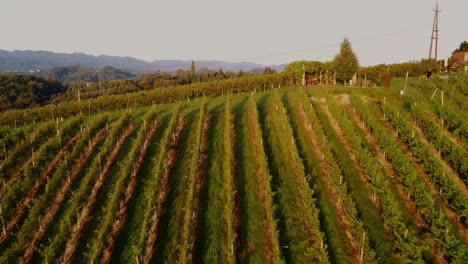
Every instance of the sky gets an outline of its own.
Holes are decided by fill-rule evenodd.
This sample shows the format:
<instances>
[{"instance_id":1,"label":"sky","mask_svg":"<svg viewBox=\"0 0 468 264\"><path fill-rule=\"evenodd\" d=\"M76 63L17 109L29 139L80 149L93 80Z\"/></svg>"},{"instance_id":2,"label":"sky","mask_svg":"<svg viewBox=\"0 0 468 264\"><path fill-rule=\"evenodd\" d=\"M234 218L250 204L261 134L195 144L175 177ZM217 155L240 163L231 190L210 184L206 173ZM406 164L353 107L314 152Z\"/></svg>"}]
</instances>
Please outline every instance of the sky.
<instances>
[{"instance_id":1,"label":"sky","mask_svg":"<svg viewBox=\"0 0 468 264\"><path fill-rule=\"evenodd\" d=\"M339 50L339 45L345 37L349 38L361 65L370 65L417 60L428 57L433 18L436 1L429 0L267 0L69 0L0 0L0 50L43 50L67 53L79 52L95 55L129 56L149 61L164 59L246 61L261 63L267 65L287 63L296 60L332 60ZM440 0L439 7L442 11L439 15L439 58L448 57L461 42L468 39L468 0Z\"/></svg>"}]
</instances>

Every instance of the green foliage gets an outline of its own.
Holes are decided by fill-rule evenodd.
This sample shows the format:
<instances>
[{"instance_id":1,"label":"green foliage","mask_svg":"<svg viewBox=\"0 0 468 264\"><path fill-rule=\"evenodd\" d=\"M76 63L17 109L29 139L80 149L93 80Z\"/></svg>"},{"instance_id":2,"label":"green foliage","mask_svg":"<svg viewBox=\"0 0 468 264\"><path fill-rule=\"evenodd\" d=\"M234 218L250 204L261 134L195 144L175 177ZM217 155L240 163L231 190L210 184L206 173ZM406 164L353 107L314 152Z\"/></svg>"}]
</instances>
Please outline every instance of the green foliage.
<instances>
[{"instance_id":1,"label":"green foliage","mask_svg":"<svg viewBox=\"0 0 468 264\"><path fill-rule=\"evenodd\" d=\"M358 60L351 47L351 44L347 38L345 38L341 45L339 54L336 55L333 62L336 73L336 79L342 81L347 81L354 77L352 76L358 72L359 66Z\"/></svg>"},{"instance_id":2,"label":"green foliage","mask_svg":"<svg viewBox=\"0 0 468 264\"><path fill-rule=\"evenodd\" d=\"M45 75L48 78L54 79L65 83L84 82L98 82L99 80L98 69L87 68L79 66L64 66L60 67L53 68L46 72ZM126 71L112 67L107 66L101 69L101 74L102 80L119 80L128 79L136 77L136 75Z\"/></svg>"},{"instance_id":3,"label":"green foliage","mask_svg":"<svg viewBox=\"0 0 468 264\"><path fill-rule=\"evenodd\" d=\"M264 150L261 131L258 121L258 115L255 100L253 94L237 105L235 125L236 137L236 160L239 183L238 193L240 201L240 240L243 241L240 250L240 261L243 263L266 263L271 260L274 263L281 263L281 257L276 223L274 218L275 206L273 200L274 193L271 189L271 176L268 169L268 165Z\"/></svg>"},{"instance_id":4,"label":"green foliage","mask_svg":"<svg viewBox=\"0 0 468 264\"><path fill-rule=\"evenodd\" d=\"M327 62L325 63L317 61L295 61L288 64L284 69L283 73L289 80L292 84L297 85L301 84L304 72L313 73L317 73L323 71L333 71L333 66L332 62Z\"/></svg>"},{"instance_id":5,"label":"green foliage","mask_svg":"<svg viewBox=\"0 0 468 264\"><path fill-rule=\"evenodd\" d=\"M310 176L305 174L304 166L298 152L297 148L286 113L278 93L276 91L271 95L264 96L259 103L260 115L266 152L268 159L269 167L273 177L273 188L277 193L277 200L279 216L279 237L280 243L283 247L282 251L287 262L302 263L328 263L329 260L323 234L320 229L319 214L312 190L309 185Z\"/></svg>"},{"instance_id":6,"label":"green foliage","mask_svg":"<svg viewBox=\"0 0 468 264\"><path fill-rule=\"evenodd\" d=\"M20 256L26 245L30 243L33 235L37 230L37 228L40 224L41 218L55 201L60 194L60 191L65 183L64 181L64 175L68 175L72 167L71 163L78 160L87 147L90 139L101 129L105 126L108 116L102 115L95 118L95 120L88 123L71 151L68 152L55 171L47 180L43 193L34 200L24 221L9 248L4 251L0 259L0 262L6 262L5 259L16 259Z\"/></svg>"},{"instance_id":7,"label":"green foliage","mask_svg":"<svg viewBox=\"0 0 468 264\"><path fill-rule=\"evenodd\" d=\"M235 252L232 250L235 244L236 236L234 228L234 194L233 155L232 115L230 96L223 98L223 104L210 111L210 115L217 117L211 119L212 125L208 132L206 173L204 174L205 182L204 186L201 191L201 196L206 198L201 201L199 246L193 256L195 263L235 263Z\"/></svg>"},{"instance_id":8,"label":"green foliage","mask_svg":"<svg viewBox=\"0 0 468 264\"><path fill-rule=\"evenodd\" d=\"M378 139L381 147L387 154L389 160L399 175L404 185L406 190L413 199L419 210L425 218L435 239L439 244L444 255L448 259L453 261L464 262L468 257L468 249L458 237L451 224L441 210L440 206L435 206L436 202L419 177L418 173L411 163L410 159L404 154L394 136L389 134L385 127L381 123L375 115L375 111L371 111L362 101L361 99L354 95L352 98L352 102L360 116L369 126L374 134ZM461 198L462 204L459 203L460 199L452 204L454 207L461 206L463 214L466 214L466 198ZM450 183L445 175L441 179L441 184ZM433 159L423 162L423 166L433 163ZM443 190L451 195L457 192L453 190ZM432 175L441 177L441 171L433 171L438 174ZM421 143L414 146L421 148ZM415 148L412 153L419 153Z\"/></svg>"},{"instance_id":9,"label":"green foliage","mask_svg":"<svg viewBox=\"0 0 468 264\"><path fill-rule=\"evenodd\" d=\"M52 80L47 80L43 78L25 75L5 74L0 74L0 112L8 109L23 108L40 105L50 100L52 96L65 92L65 87L60 82Z\"/></svg>"},{"instance_id":10,"label":"green foliage","mask_svg":"<svg viewBox=\"0 0 468 264\"><path fill-rule=\"evenodd\" d=\"M303 93L289 92L283 96L293 130L294 134L298 141L298 147L299 153L304 162L306 173L310 174L320 215L321 225L325 235L329 251L330 260L334 263L349 263L353 256L350 252L352 252L348 238L341 229L342 222L337 219L344 221L352 221L357 218L356 211L354 203L347 192L346 185L342 184L342 177L341 172L333 157L327 141L314 110ZM353 224L354 238L360 239L367 236L362 227L362 222L354 220ZM366 251L363 254L369 262L375 262L374 255L369 248L366 239L361 245L360 250ZM339 193L340 205L336 205L336 201L331 198L333 192ZM339 215L337 207L340 206L345 207L345 215ZM319 157L314 154L314 148L319 148L323 156ZM323 177L331 178L333 184L329 187ZM313 142L311 134L318 140L321 138L322 142ZM305 115L300 117L302 111Z\"/></svg>"},{"instance_id":11,"label":"green foliage","mask_svg":"<svg viewBox=\"0 0 468 264\"><path fill-rule=\"evenodd\" d=\"M440 148L442 157L461 175L466 172L463 133L467 75L451 75L449 80L410 80L406 95L399 96L396 89L364 89L300 87L275 88L290 83L287 75L269 74L179 87L164 88L121 96L106 96L96 99L0 114L0 122L9 125L0 129L0 179L6 179L5 186L0 180L2 210L0 224L9 224L16 205L39 183L39 188L5 241L0 243L0 263L16 262L23 255L26 247L32 247L34 256L29 262L56 262L70 238L71 230L77 223L78 215L90 197L97 197L81 232L72 262L100 262L102 250L114 224L125 221L117 238L110 262L145 262L150 253L156 262L328 263L345 263L363 256L363 263L393 263L442 262L467 263L468 251L461 234L466 217L466 200L451 174L430 149ZM100 175L99 157L105 163L122 134L132 121L147 120L148 115L160 121L155 137L150 141L133 192L128 194L129 173L133 168L146 134L141 123L121 148L117 164L106 178L97 195L89 196ZM75 134L77 139L46 178L43 173L64 143ZM107 120L112 121L104 141L95 141L96 148L88 148L88 142L106 127ZM352 108L336 102L326 93L337 97L351 92L351 103L358 115L352 113ZM445 105L429 98L436 87L446 92ZM62 144L56 142L56 119L61 116L75 116L59 123ZM410 132L419 125L429 140L430 146ZM393 167L385 169L377 155L382 150ZM36 166L30 168L25 165L31 154L34 146ZM12 185L8 181L23 165L26 169ZM421 178L415 166L421 166L430 181ZM130 195L128 207L122 213L122 198ZM386 96L386 105L376 104L376 96ZM135 108L165 102L179 102L155 107ZM422 217L413 220L413 204ZM399 131L398 139L391 133L392 124ZM43 216L52 211L50 222L43 222ZM206 94L217 99L191 99ZM389 178L388 169L397 171L398 176ZM378 145L370 146L369 136L377 140ZM407 144L411 154L403 151L402 144ZM368 132L357 123L358 118L362 120ZM380 118L384 109L388 123ZM400 109L393 108L393 102L401 103ZM126 107L131 110L107 112ZM235 96L232 92L249 92Z\"/></svg>"},{"instance_id":12,"label":"green foliage","mask_svg":"<svg viewBox=\"0 0 468 264\"><path fill-rule=\"evenodd\" d=\"M57 258L62 252L73 226L76 222L78 217L77 213L84 204L95 181L97 180L101 170L101 158L104 162L114 148L115 144L118 140L123 132L131 121L131 116L128 114L124 114L115 123L111 129L105 141L98 151L97 155L81 178L79 187L70 194L61 213L55 216L57 226L51 229L52 239L43 242L39 250L41 252L42 258L46 261L50 261Z\"/></svg>"},{"instance_id":13,"label":"green foliage","mask_svg":"<svg viewBox=\"0 0 468 264\"><path fill-rule=\"evenodd\" d=\"M375 81L379 80L380 74L383 72L389 72L392 76L397 77L406 77L407 71L409 77L418 77L425 74L428 69L437 69L438 63L434 60L423 59L420 61L413 61L401 63L389 64L382 64L371 66L364 67L360 67L358 73L361 78L365 77L369 80L373 80Z\"/></svg>"},{"instance_id":14,"label":"green foliage","mask_svg":"<svg viewBox=\"0 0 468 264\"><path fill-rule=\"evenodd\" d=\"M181 109L179 104L172 111L170 118L158 143L155 156L149 159L149 177L145 180L143 188L141 192L136 194L135 201L136 212L130 220L128 231L132 235L124 239L128 239L128 242L123 245L121 252L116 252L115 258L128 263L134 261L137 257L142 263L145 253L145 248L151 228L153 216L156 212L156 208L163 207L157 198L162 196L162 192L164 187L163 178L163 173L167 170L172 169L165 162L168 156L170 148L175 147L173 142L177 124L181 117Z\"/></svg>"},{"instance_id":15,"label":"green foliage","mask_svg":"<svg viewBox=\"0 0 468 264\"><path fill-rule=\"evenodd\" d=\"M191 74L194 75L197 73L195 65L195 63L196 62L192 61L191 66Z\"/></svg>"},{"instance_id":16,"label":"green foliage","mask_svg":"<svg viewBox=\"0 0 468 264\"><path fill-rule=\"evenodd\" d=\"M281 74L264 75L250 76L233 79L226 79L218 81L199 83L177 87L169 87L127 94L115 95L105 95L98 98L78 101L60 103L39 108L35 108L20 110L12 110L4 112L0 112L0 126L5 125L13 126L16 123L25 125L39 120L43 121L58 116L67 116L79 114L80 112L89 114L101 111L111 110L155 104L176 102L182 100L203 96L218 96L230 93L237 93L249 91L271 89L274 87L283 86L287 83Z\"/></svg>"},{"instance_id":17,"label":"green foliage","mask_svg":"<svg viewBox=\"0 0 468 264\"><path fill-rule=\"evenodd\" d=\"M455 52L462 51L468 51L468 43L467 41L463 41L460 45L459 48L456 49Z\"/></svg>"}]
</instances>

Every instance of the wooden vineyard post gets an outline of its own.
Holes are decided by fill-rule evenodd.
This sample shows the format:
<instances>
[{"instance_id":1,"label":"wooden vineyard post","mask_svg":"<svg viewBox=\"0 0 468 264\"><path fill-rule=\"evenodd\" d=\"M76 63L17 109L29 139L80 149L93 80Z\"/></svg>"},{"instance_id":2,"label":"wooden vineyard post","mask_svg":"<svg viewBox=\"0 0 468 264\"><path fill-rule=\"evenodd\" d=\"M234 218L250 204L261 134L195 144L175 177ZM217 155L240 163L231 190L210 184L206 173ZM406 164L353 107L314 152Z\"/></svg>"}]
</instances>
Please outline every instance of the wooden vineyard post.
<instances>
[{"instance_id":1,"label":"wooden vineyard post","mask_svg":"<svg viewBox=\"0 0 468 264\"><path fill-rule=\"evenodd\" d=\"M362 241L361 246L360 259L362 263L364 251L364 247L365 241L366 233L363 233Z\"/></svg>"},{"instance_id":2,"label":"wooden vineyard post","mask_svg":"<svg viewBox=\"0 0 468 264\"><path fill-rule=\"evenodd\" d=\"M436 88L431 97L431 100L433 100L433 98L437 92L438 90L438 88Z\"/></svg>"},{"instance_id":3,"label":"wooden vineyard post","mask_svg":"<svg viewBox=\"0 0 468 264\"><path fill-rule=\"evenodd\" d=\"M408 79L409 71L407 71L406 76L404 87L404 91L403 94L406 94L406 90Z\"/></svg>"}]
</instances>

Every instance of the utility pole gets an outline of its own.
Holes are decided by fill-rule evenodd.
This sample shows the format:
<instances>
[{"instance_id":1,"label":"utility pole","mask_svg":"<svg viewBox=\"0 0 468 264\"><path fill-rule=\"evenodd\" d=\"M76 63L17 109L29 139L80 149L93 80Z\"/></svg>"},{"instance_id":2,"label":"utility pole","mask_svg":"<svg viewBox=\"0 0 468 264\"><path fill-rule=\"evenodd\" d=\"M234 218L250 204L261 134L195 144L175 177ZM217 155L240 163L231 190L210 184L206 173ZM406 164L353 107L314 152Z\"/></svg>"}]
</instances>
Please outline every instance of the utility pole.
<instances>
[{"instance_id":1,"label":"utility pole","mask_svg":"<svg viewBox=\"0 0 468 264\"><path fill-rule=\"evenodd\" d=\"M435 59L437 62L438 43L438 34L439 30L438 25L438 15L441 11L438 6L438 0L436 4L436 9L433 9L434 13L434 19L432 32L431 37L430 49L429 54L429 60L432 59L432 54L433 42L435 39Z\"/></svg>"}]
</instances>

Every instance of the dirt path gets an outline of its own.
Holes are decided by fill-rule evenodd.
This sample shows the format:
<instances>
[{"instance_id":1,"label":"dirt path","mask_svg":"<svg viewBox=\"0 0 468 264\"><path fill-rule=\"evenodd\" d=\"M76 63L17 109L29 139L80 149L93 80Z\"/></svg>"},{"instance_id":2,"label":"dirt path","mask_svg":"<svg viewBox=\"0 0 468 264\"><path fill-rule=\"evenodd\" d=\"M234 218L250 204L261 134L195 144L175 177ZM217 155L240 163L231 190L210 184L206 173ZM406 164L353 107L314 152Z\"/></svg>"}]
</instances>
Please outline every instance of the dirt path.
<instances>
[{"instance_id":1,"label":"dirt path","mask_svg":"<svg viewBox=\"0 0 468 264\"><path fill-rule=\"evenodd\" d=\"M15 213L11 219L6 223L5 232L0 233L0 245L7 239L13 228L19 221L23 216L26 210L31 202L42 186L46 181L48 176L55 170L57 165L60 161L66 152L70 147L76 141L80 135L78 132L72 139L70 139L64 147L60 149L46 169L40 176L37 180L35 185L29 190L27 194L15 208Z\"/></svg>"},{"instance_id":2,"label":"dirt path","mask_svg":"<svg viewBox=\"0 0 468 264\"><path fill-rule=\"evenodd\" d=\"M341 202L340 203L339 195L331 179L331 173L328 168L329 166L328 161L324 159L320 159L319 157L323 157L319 142L313 130L311 125L308 120L302 104L295 107L295 111L299 114L301 123L303 127L307 132L309 139L312 143L314 151L314 155L319 159L319 166L321 178L324 181L331 196L332 201L336 201L334 203L336 214L337 212L339 226L341 227L341 231L345 233L348 240L348 244L349 246L348 251L349 255L353 258L352 263L363 263L359 256L360 251L358 243L353 235L352 225L349 222L347 218L347 214L344 209Z\"/></svg>"},{"instance_id":3,"label":"dirt path","mask_svg":"<svg viewBox=\"0 0 468 264\"><path fill-rule=\"evenodd\" d=\"M63 254L57 263L71 263L71 261L76 249L76 247L83 232L82 232L84 228L89 221L100 190L103 185L119 154L122 146L127 138L133 131L137 125L132 124L127 127L124 133L120 138L113 149L108 158L106 163L102 169L102 171L98 177L97 181L94 185L90 195L87 199L79 214L77 221L74 225L71 230L72 230L70 237L67 243Z\"/></svg>"},{"instance_id":4,"label":"dirt path","mask_svg":"<svg viewBox=\"0 0 468 264\"><path fill-rule=\"evenodd\" d=\"M114 248L115 240L123 226L126 220L127 207L133 195L137 180L137 175L142 165L148 146L155 134L159 123L155 121L151 124L150 129L147 133L146 138L141 148L138 156L134 163L133 169L130 175L130 178L125 191L124 196L119 202L118 207L112 227L111 231L108 235L105 245L103 249L102 257L99 263L109 263L110 261L111 254Z\"/></svg>"},{"instance_id":5,"label":"dirt path","mask_svg":"<svg viewBox=\"0 0 468 264\"><path fill-rule=\"evenodd\" d=\"M202 132L200 147L200 153L197 165L196 188L196 193L198 197L195 199L194 204L192 217L192 221L191 230L193 230L193 236L192 240L190 244L189 252L192 257L192 262L195 255L195 243L199 238L199 225L200 219L199 220L200 208L200 194L203 187L205 172L206 168L205 161L207 156L206 152L208 136L208 129L210 121L210 115L206 113L203 121Z\"/></svg>"},{"instance_id":6,"label":"dirt path","mask_svg":"<svg viewBox=\"0 0 468 264\"><path fill-rule=\"evenodd\" d=\"M261 142L261 138L258 138L259 133L258 129L258 125L255 127L255 122L253 116L252 112L248 117L248 123L249 127L252 132L252 141L254 142L253 146L255 151L254 155L255 159L256 169L256 176L259 187L259 196L262 206L262 211L263 219L267 222L264 226L264 230L267 248L266 247L267 263L274 263L275 252L275 248L273 240L274 230L271 230L269 224L267 224L271 222L270 214L268 214L267 196L266 189L267 184L266 181L266 176L260 165L262 162L261 157L263 156L263 152L262 145L258 143Z\"/></svg>"},{"instance_id":7,"label":"dirt path","mask_svg":"<svg viewBox=\"0 0 468 264\"><path fill-rule=\"evenodd\" d=\"M173 141L167 154L164 166L164 172L162 176L162 180L161 189L157 195L156 208L152 217L151 222L151 227L149 233L145 250L144 263L150 263L153 256L154 248L156 242L157 236L157 229L159 224L160 216L163 210L162 205L168 193L169 189L169 178L171 169L174 164L178 150L180 138L182 134L186 121L185 119L181 117L178 122L175 134L173 134Z\"/></svg>"},{"instance_id":8,"label":"dirt path","mask_svg":"<svg viewBox=\"0 0 468 264\"><path fill-rule=\"evenodd\" d=\"M23 263L29 263L34 252L36 244L40 239L46 230L48 226L52 220L59 209L60 205L64 199L66 195L70 189L74 180L78 177L80 173L91 156L96 146L104 139L106 135L105 131L101 131L92 141L90 146L84 154L80 158L72 169L68 180L64 181L60 189L56 194L53 202L46 211L46 214L42 217L40 222L38 226L41 227L37 230L36 230L26 248L23 257L17 262Z\"/></svg>"}]
</instances>

